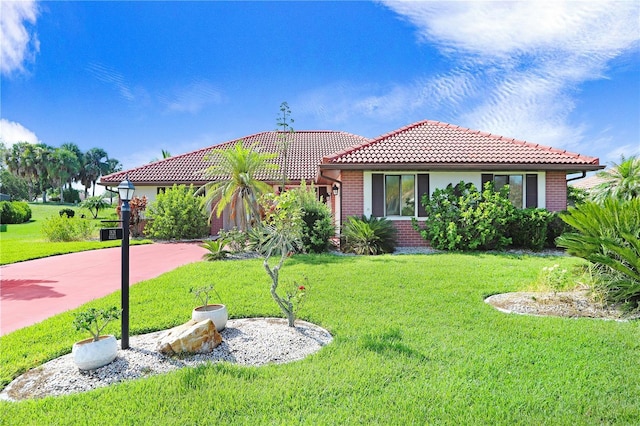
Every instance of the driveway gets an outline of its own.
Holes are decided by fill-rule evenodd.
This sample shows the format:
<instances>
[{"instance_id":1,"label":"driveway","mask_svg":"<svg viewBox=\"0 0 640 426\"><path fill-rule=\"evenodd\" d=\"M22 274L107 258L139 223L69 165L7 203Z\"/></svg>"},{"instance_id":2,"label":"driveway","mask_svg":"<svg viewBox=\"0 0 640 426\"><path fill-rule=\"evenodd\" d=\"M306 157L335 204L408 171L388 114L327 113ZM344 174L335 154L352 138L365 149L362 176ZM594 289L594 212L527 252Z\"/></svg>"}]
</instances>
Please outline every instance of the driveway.
<instances>
[{"instance_id":1,"label":"driveway","mask_svg":"<svg viewBox=\"0 0 640 426\"><path fill-rule=\"evenodd\" d=\"M54 315L77 307L91 300L102 297L120 289L121 285L121 248L117 247L56 256L13 264L0 267L0 335L4 335L20 328L34 324ZM159 276L180 266L200 260L207 251L196 243L157 243L153 244L130 246L130 285Z\"/></svg>"}]
</instances>

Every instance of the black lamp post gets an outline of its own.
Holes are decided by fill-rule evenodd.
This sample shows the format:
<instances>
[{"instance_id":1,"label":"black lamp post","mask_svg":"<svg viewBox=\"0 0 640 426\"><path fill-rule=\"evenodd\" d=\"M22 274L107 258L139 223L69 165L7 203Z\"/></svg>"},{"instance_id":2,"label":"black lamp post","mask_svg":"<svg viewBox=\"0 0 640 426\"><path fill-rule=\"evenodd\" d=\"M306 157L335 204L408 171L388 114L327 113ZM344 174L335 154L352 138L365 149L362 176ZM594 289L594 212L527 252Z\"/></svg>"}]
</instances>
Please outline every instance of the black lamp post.
<instances>
[{"instance_id":1,"label":"black lamp post","mask_svg":"<svg viewBox=\"0 0 640 426\"><path fill-rule=\"evenodd\" d=\"M122 204L121 208L123 233L122 244L122 254L121 263L122 267L121 296L122 313L121 322L121 329L122 333L121 342L121 349L129 349L129 232L130 216L131 212L129 202L133 197L135 189L134 185L127 178L118 185L118 191Z\"/></svg>"}]
</instances>

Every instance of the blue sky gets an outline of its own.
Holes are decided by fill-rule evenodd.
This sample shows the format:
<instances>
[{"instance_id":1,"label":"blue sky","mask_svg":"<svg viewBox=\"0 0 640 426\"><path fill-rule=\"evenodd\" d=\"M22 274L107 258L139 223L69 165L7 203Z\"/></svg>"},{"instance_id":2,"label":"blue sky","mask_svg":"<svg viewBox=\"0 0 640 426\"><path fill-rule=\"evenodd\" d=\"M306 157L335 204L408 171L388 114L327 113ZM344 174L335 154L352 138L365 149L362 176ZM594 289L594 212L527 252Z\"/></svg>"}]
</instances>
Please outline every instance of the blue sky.
<instances>
[{"instance_id":1,"label":"blue sky","mask_svg":"<svg viewBox=\"0 0 640 426\"><path fill-rule=\"evenodd\" d=\"M0 135L6 146L22 140L55 146L74 141L83 151L100 146L130 169L160 157L163 149L175 155L266 130L274 130L281 101L288 101L296 130L341 130L372 138L420 120L432 119L598 157L603 165L640 152L640 1L596 2L314 2L9 2L1 1L1 88Z\"/></svg>"}]
</instances>

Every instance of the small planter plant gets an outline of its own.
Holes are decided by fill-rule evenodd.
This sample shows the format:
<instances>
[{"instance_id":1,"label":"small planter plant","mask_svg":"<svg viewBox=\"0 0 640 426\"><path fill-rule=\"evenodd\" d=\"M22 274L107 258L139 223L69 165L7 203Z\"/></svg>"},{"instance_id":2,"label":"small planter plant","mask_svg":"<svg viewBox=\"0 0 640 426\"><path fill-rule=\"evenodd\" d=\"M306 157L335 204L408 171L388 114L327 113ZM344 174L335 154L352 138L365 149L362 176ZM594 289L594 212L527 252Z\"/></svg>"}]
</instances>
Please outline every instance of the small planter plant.
<instances>
[{"instance_id":1,"label":"small planter plant","mask_svg":"<svg viewBox=\"0 0 640 426\"><path fill-rule=\"evenodd\" d=\"M105 309L90 308L77 314L76 315L73 324L77 331L84 330L91 334L94 342L100 341L100 335L102 331L112 320L116 320L120 318L120 310L115 306L112 307Z\"/></svg>"},{"instance_id":2,"label":"small planter plant","mask_svg":"<svg viewBox=\"0 0 640 426\"><path fill-rule=\"evenodd\" d=\"M72 350L74 361L80 370L93 370L108 364L112 362L116 357L118 348L115 336L111 335L102 336L101 333L108 323L119 318L121 312L115 306L105 309L90 308L77 314L73 322L76 330L84 330L90 333L92 337L74 344Z\"/></svg>"},{"instance_id":3,"label":"small planter plant","mask_svg":"<svg viewBox=\"0 0 640 426\"><path fill-rule=\"evenodd\" d=\"M222 331L226 326L228 318L228 311L221 298L213 285L196 288L193 288L189 291L194 294L196 298L201 304L192 310L192 320L199 322L207 319L211 319L215 325L218 332ZM215 294L221 303L217 304L209 304L211 293Z\"/></svg>"}]
</instances>

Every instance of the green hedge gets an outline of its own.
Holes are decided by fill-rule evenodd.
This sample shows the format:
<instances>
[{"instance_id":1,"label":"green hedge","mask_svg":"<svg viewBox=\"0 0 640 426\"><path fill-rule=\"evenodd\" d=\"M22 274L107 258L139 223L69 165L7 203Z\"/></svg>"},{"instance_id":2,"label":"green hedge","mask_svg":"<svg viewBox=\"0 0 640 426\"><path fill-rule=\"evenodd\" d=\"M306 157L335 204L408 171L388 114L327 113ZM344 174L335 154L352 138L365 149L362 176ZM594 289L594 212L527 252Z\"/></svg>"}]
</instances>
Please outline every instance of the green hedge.
<instances>
[{"instance_id":1,"label":"green hedge","mask_svg":"<svg viewBox=\"0 0 640 426\"><path fill-rule=\"evenodd\" d=\"M0 223L5 224L18 224L28 222L32 216L32 212L28 204L22 201L2 201L0 204Z\"/></svg>"}]
</instances>

